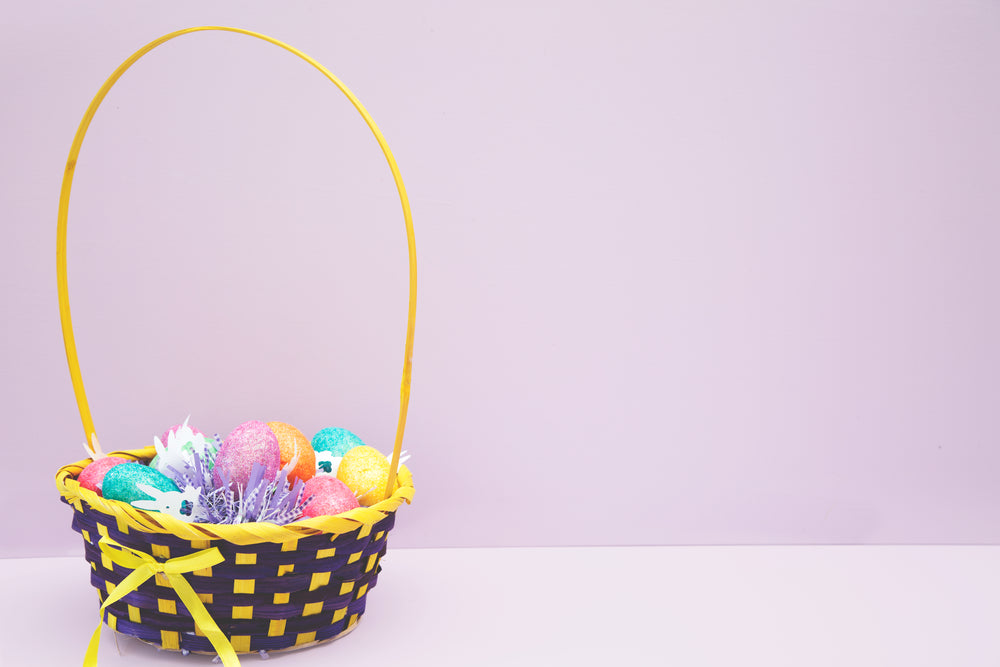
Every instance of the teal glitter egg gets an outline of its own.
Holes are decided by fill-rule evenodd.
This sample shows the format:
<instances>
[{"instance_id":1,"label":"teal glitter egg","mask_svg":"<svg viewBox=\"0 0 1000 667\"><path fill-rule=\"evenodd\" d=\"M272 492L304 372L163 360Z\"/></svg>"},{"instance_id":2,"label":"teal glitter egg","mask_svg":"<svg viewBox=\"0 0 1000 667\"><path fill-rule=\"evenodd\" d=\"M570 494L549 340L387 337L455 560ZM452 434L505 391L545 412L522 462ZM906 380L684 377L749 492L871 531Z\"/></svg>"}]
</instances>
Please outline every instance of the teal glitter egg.
<instances>
[{"instance_id":1,"label":"teal glitter egg","mask_svg":"<svg viewBox=\"0 0 1000 667\"><path fill-rule=\"evenodd\" d=\"M319 452L325 451L330 453L332 457L343 457L346 452L356 447L365 445L365 443L355 434L345 429L336 427L329 427L323 429L316 433L312 440L311 444L314 451Z\"/></svg>"},{"instance_id":2,"label":"teal glitter egg","mask_svg":"<svg viewBox=\"0 0 1000 667\"><path fill-rule=\"evenodd\" d=\"M138 489L137 484L145 484L153 487L161 491L179 491L177 485L169 478L153 468L137 463L122 463L111 468L105 476L102 485L102 494L105 499L116 500L128 503L138 500L154 500L149 495Z\"/></svg>"}]
</instances>

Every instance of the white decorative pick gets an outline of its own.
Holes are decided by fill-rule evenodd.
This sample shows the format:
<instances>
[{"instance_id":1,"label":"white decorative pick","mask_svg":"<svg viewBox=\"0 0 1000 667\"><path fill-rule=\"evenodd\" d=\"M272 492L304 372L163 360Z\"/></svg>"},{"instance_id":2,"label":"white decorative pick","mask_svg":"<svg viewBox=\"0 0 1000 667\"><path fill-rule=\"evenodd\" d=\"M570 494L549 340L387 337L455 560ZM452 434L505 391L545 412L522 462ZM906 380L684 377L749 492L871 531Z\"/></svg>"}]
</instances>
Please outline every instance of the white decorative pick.
<instances>
[{"instance_id":1,"label":"white decorative pick","mask_svg":"<svg viewBox=\"0 0 1000 667\"><path fill-rule=\"evenodd\" d=\"M336 475L340 462L342 457L338 457L332 456L331 452L327 451L316 451L317 474L329 474Z\"/></svg>"},{"instance_id":2,"label":"white decorative pick","mask_svg":"<svg viewBox=\"0 0 1000 667\"><path fill-rule=\"evenodd\" d=\"M90 439L93 445L93 450L87 442L83 443L83 446L88 458L92 458L92 460L96 461L107 456L103 451L97 438L96 433L91 433Z\"/></svg>"},{"instance_id":3,"label":"white decorative pick","mask_svg":"<svg viewBox=\"0 0 1000 667\"><path fill-rule=\"evenodd\" d=\"M411 458L407 451L408 450L401 450L400 457L398 463L399 466L402 466L405 462ZM392 457L392 453L385 455L391 466ZM399 468L397 466L397 473L399 472Z\"/></svg>"},{"instance_id":4,"label":"white decorative pick","mask_svg":"<svg viewBox=\"0 0 1000 667\"><path fill-rule=\"evenodd\" d=\"M195 457L209 450L214 450L216 444L214 440L194 431L188 424L190 416L180 426L168 433L167 443L163 443L159 438L154 436L154 446L158 455L152 464L158 471L173 479L172 469L179 471L183 470L193 462Z\"/></svg>"},{"instance_id":5,"label":"white decorative pick","mask_svg":"<svg viewBox=\"0 0 1000 667\"><path fill-rule=\"evenodd\" d=\"M150 496L153 500L136 500L131 503L136 508L149 511L156 511L168 514L180 520L188 522L198 522L204 519L204 513L199 500L200 489L193 486L186 486L183 491L162 491L150 485L140 483L135 487Z\"/></svg>"}]
</instances>

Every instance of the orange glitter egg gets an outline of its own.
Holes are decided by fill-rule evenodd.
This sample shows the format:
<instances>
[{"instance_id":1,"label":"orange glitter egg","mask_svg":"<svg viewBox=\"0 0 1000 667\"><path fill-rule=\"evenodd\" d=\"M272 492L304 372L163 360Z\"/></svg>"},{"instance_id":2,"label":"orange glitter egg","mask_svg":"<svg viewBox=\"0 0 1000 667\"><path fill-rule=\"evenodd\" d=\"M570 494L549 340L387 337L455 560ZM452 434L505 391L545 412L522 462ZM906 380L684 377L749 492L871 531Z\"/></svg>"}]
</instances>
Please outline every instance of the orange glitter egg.
<instances>
[{"instance_id":1,"label":"orange glitter egg","mask_svg":"<svg viewBox=\"0 0 1000 667\"><path fill-rule=\"evenodd\" d=\"M316 471L316 462L315 453L310 444L309 440L300 430L289 424L272 420L266 424L277 438L280 450L280 464L283 468L297 455L298 461L289 476L291 478L297 478L304 482L313 477Z\"/></svg>"},{"instance_id":2,"label":"orange glitter egg","mask_svg":"<svg viewBox=\"0 0 1000 667\"><path fill-rule=\"evenodd\" d=\"M344 482L357 497L361 505L370 506L382 500L388 480L390 464L386 457L377 450L368 446L357 446L348 451L341 460L337 473L337 478Z\"/></svg>"}]
</instances>

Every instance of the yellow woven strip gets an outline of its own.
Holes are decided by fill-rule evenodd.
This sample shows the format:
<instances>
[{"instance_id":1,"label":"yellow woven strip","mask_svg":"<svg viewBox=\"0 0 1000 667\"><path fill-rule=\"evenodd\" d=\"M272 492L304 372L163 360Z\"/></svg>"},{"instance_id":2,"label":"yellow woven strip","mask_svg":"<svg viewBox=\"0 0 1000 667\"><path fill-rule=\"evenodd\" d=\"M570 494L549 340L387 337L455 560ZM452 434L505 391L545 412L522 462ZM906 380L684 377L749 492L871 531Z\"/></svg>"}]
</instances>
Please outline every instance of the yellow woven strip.
<instances>
[{"instance_id":1,"label":"yellow woven strip","mask_svg":"<svg viewBox=\"0 0 1000 667\"><path fill-rule=\"evenodd\" d=\"M198 539L200 540L191 540L191 545L193 549L205 549L211 546L211 540Z\"/></svg>"},{"instance_id":2,"label":"yellow woven strip","mask_svg":"<svg viewBox=\"0 0 1000 667\"><path fill-rule=\"evenodd\" d=\"M89 531L88 531L84 529L82 531L81 529L81 534L86 542L90 543L91 542L92 542Z\"/></svg>"},{"instance_id":3,"label":"yellow woven strip","mask_svg":"<svg viewBox=\"0 0 1000 667\"><path fill-rule=\"evenodd\" d=\"M253 619L253 605L249 606L232 606L232 619Z\"/></svg>"},{"instance_id":4,"label":"yellow woven strip","mask_svg":"<svg viewBox=\"0 0 1000 667\"><path fill-rule=\"evenodd\" d=\"M107 626L113 630L117 630L117 617L114 615L109 613L107 617Z\"/></svg>"},{"instance_id":5,"label":"yellow woven strip","mask_svg":"<svg viewBox=\"0 0 1000 667\"><path fill-rule=\"evenodd\" d=\"M364 552L357 552L350 555L347 562L350 564L359 561Z\"/></svg>"},{"instance_id":6,"label":"yellow woven strip","mask_svg":"<svg viewBox=\"0 0 1000 667\"><path fill-rule=\"evenodd\" d=\"M234 579L233 590L234 594L253 594L255 589L255 579Z\"/></svg>"},{"instance_id":7,"label":"yellow woven strip","mask_svg":"<svg viewBox=\"0 0 1000 667\"><path fill-rule=\"evenodd\" d=\"M165 545L155 544L151 544L152 551L152 555L157 558L168 559L170 558L170 551L169 546Z\"/></svg>"},{"instance_id":8,"label":"yellow woven strip","mask_svg":"<svg viewBox=\"0 0 1000 667\"><path fill-rule=\"evenodd\" d=\"M101 553L101 561L102 567L108 570L112 570L113 564L110 559L105 553Z\"/></svg>"},{"instance_id":9,"label":"yellow woven strip","mask_svg":"<svg viewBox=\"0 0 1000 667\"><path fill-rule=\"evenodd\" d=\"M385 531L379 531L375 536L374 540L381 540L384 535L385 535Z\"/></svg>"},{"instance_id":10,"label":"yellow woven strip","mask_svg":"<svg viewBox=\"0 0 1000 667\"><path fill-rule=\"evenodd\" d=\"M282 576L287 573L292 573L294 569L294 564L284 564L278 566L277 572L277 576Z\"/></svg>"},{"instance_id":11,"label":"yellow woven strip","mask_svg":"<svg viewBox=\"0 0 1000 667\"><path fill-rule=\"evenodd\" d=\"M260 542L288 541L288 536L286 532L279 529L282 527L275 524L265 523L247 523L243 524L239 524L243 529L240 533L246 535L251 536ZM298 538L299 534L294 537Z\"/></svg>"},{"instance_id":12,"label":"yellow woven strip","mask_svg":"<svg viewBox=\"0 0 1000 667\"><path fill-rule=\"evenodd\" d=\"M283 635L285 631L286 621L285 619L277 619L269 621L268 636L274 637Z\"/></svg>"},{"instance_id":13,"label":"yellow woven strip","mask_svg":"<svg viewBox=\"0 0 1000 667\"><path fill-rule=\"evenodd\" d=\"M170 650L179 650L179 636L178 632L174 631L161 630L161 642L162 648Z\"/></svg>"},{"instance_id":14,"label":"yellow woven strip","mask_svg":"<svg viewBox=\"0 0 1000 667\"><path fill-rule=\"evenodd\" d=\"M296 638L295 646L302 646L311 643L315 641L316 633L314 630L313 632L303 633L299 633Z\"/></svg>"},{"instance_id":15,"label":"yellow woven strip","mask_svg":"<svg viewBox=\"0 0 1000 667\"><path fill-rule=\"evenodd\" d=\"M205 637L206 635L202 628L199 625L195 624L195 635L198 636Z\"/></svg>"},{"instance_id":16,"label":"yellow woven strip","mask_svg":"<svg viewBox=\"0 0 1000 667\"><path fill-rule=\"evenodd\" d=\"M354 581L348 581L342 583L340 591L340 595L343 595L353 590L354 586Z\"/></svg>"},{"instance_id":17,"label":"yellow woven strip","mask_svg":"<svg viewBox=\"0 0 1000 667\"><path fill-rule=\"evenodd\" d=\"M250 648L251 636L247 635L235 635L231 637L230 642L237 653L246 653L250 652Z\"/></svg>"},{"instance_id":18,"label":"yellow woven strip","mask_svg":"<svg viewBox=\"0 0 1000 667\"><path fill-rule=\"evenodd\" d=\"M197 597L205 604L213 604L214 600L213 594L209 593L197 593Z\"/></svg>"},{"instance_id":19,"label":"yellow woven strip","mask_svg":"<svg viewBox=\"0 0 1000 667\"><path fill-rule=\"evenodd\" d=\"M323 586L326 586L329 582L331 574L330 572L320 572L318 573L314 573L311 578L310 583L309 591L313 591Z\"/></svg>"},{"instance_id":20,"label":"yellow woven strip","mask_svg":"<svg viewBox=\"0 0 1000 667\"><path fill-rule=\"evenodd\" d=\"M164 573L160 572L156 572L154 576L155 583L160 586L169 587L170 585L169 581Z\"/></svg>"},{"instance_id":21,"label":"yellow woven strip","mask_svg":"<svg viewBox=\"0 0 1000 667\"><path fill-rule=\"evenodd\" d=\"M176 614L176 603L174 600L162 599L157 599L159 612L169 614Z\"/></svg>"},{"instance_id":22,"label":"yellow woven strip","mask_svg":"<svg viewBox=\"0 0 1000 667\"><path fill-rule=\"evenodd\" d=\"M319 559L332 557L336 555L336 548L329 548L325 549L320 549L317 551L316 558Z\"/></svg>"},{"instance_id":23,"label":"yellow woven strip","mask_svg":"<svg viewBox=\"0 0 1000 667\"><path fill-rule=\"evenodd\" d=\"M364 596L368 588L368 584L364 584L359 587L355 595L355 599L359 599Z\"/></svg>"},{"instance_id":24,"label":"yellow woven strip","mask_svg":"<svg viewBox=\"0 0 1000 667\"><path fill-rule=\"evenodd\" d=\"M116 522L119 532L126 534L129 532L129 526L127 522L127 518L123 516L116 516Z\"/></svg>"},{"instance_id":25,"label":"yellow woven strip","mask_svg":"<svg viewBox=\"0 0 1000 667\"><path fill-rule=\"evenodd\" d=\"M290 599L290 593L275 593L273 597L273 604L287 604Z\"/></svg>"},{"instance_id":26,"label":"yellow woven strip","mask_svg":"<svg viewBox=\"0 0 1000 667\"><path fill-rule=\"evenodd\" d=\"M202 568L191 573L194 575L206 577L213 577L211 566L207 568Z\"/></svg>"},{"instance_id":27,"label":"yellow woven strip","mask_svg":"<svg viewBox=\"0 0 1000 667\"><path fill-rule=\"evenodd\" d=\"M333 618L331 622L336 622L342 620L346 615L346 607L334 610Z\"/></svg>"},{"instance_id":28,"label":"yellow woven strip","mask_svg":"<svg viewBox=\"0 0 1000 667\"><path fill-rule=\"evenodd\" d=\"M358 620L358 614L353 614L350 618L347 627L350 627L356 624Z\"/></svg>"},{"instance_id":29,"label":"yellow woven strip","mask_svg":"<svg viewBox=\"0 0 1000 667\"><path fill-rule=\"evenodd\" d=\"M365 568L365 572L369 572L373 570L377 564L378 558L378 554L373 554L369 556L368 561Z\"/></svg>"},{"instance_id":30,"label":"yellow woven strip","mask_svg":"<svg viewBox=\"0 0 1000 667\"><path fill-rule=\"evenodd\" d=\"M134 623L141 623L140 609L132 605L127 605L129 617L130 621Z\"/></svg>"},{"instance_id":31,"label":"yellow woven strip","mask_svg":"<svg viewBox=\"0 0 1000 667\"><path fill-rule=\"evenodd\" d=\"M115 586L116 585L109 581L105 581L105 585L108 595L114 591Z\"/></svg>"},{"instance_id":32,"label":"yellow woven strip","mask_svg":"<svg viewBox=\"0 0 1000 667\"><path fill-rule=\"evenodd\" d=\"M99 535L103 537L108 537L108 530L105 524L98 523L97 528Z\"/></svg>"},{"instance_id":33,"label":"yellow woven strip","mask_svg":"<svg viewBox=\"0 0 1000 667\"><path fill-rule=\"evenodd\" d=\"M257 561L257 553L235 553L235 564L254 565Z\"/></svg>"},{"instance_id":34,"label":"yellow woven strip","mask_svg":"<svg viewBox=\"0 0 1000 667\"><path fill-rule=\"evenodd\" d=\"M319 601L305 604L303 609L302 616L306 616L315 615L321 613L323 608L323 602Z\"/></svg>"},{"instance_id":35,"label":"yellow woven strip","mask_svg":"<svg viewBox=\"0 0 1000 667\"><path fill-rule=\"evenodd\" d=\"M296 551L298 546L298 541L299 540L295 539L282 543L281 548L281 552Z\"/></svg>"},{"instance_id":36,"label":"yellow woven strip","mask_svg":"<svg viewBox=\"0 0 1000 667\"><path fill-rule=\"evenodd\" d=\"M358 539L366 537L371 533L372 525L363 525L358 533Z\"/></svg>"}]
</instances>

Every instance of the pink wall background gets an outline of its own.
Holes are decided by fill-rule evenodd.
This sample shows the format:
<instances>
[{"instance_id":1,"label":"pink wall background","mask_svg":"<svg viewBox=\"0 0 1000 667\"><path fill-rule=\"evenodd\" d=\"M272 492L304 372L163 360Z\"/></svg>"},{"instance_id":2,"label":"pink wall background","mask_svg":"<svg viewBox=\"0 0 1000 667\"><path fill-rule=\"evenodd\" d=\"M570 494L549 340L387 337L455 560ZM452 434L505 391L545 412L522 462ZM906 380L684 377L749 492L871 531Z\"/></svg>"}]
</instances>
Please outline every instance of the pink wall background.
<instances>
[{"instance_id":1,"label":"pink wall background","mask_svg":"<svg viewBox=\"0 0 1000 667\"><path fill-rule=\"evenodd\" d=\"M743 543L1000 543L1000 306L1000 85L1000 6L993 2L769 2L763 3L261 3L20 3L6 9L0 28L0 96L3 332L1 397L6 458L0 557L79 553L52 479L58 465L80 458L82 438L59 334L54 267L55 219L63 165L79 118L104 78L133 50L162 33L191 24L230 24L281 37L331 67L365 102L395 151L413 201L421 277L408 447L417 484L416 503L402 511L394 546ZM407 294L404 231L388 170L365 126L338 92L305 64L269 45L236 35L204 33L181 38L151 53L112 91L84 144L71 208L70 279L80 357L99 434L106 448L136 447L189 413L201 429L224 432L248 418L286 420L311 433L330 424L346 425L383 450L392 446Z\"/></svg>"}]
</instances>

